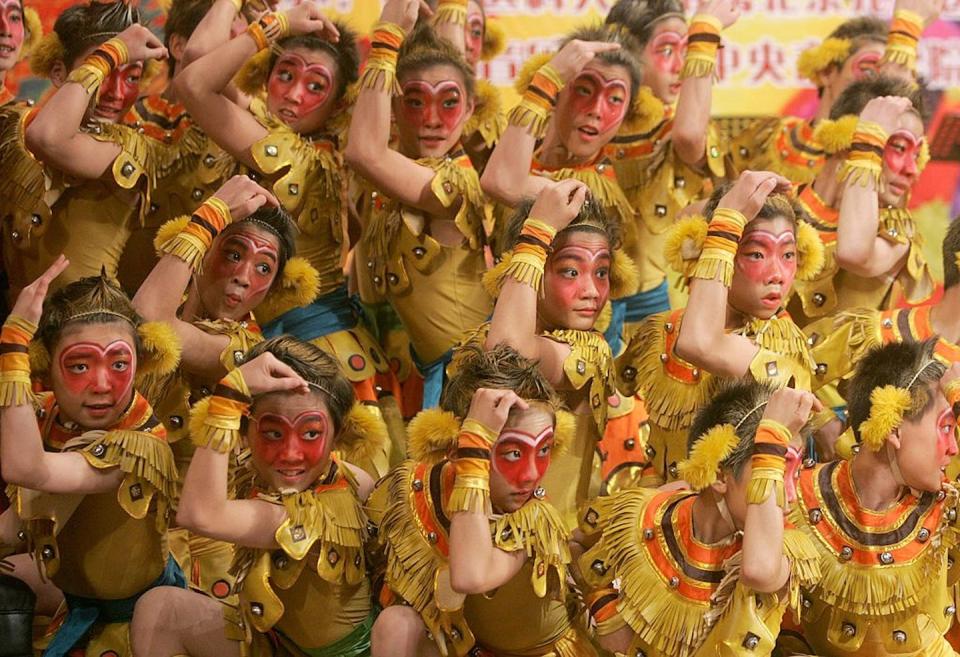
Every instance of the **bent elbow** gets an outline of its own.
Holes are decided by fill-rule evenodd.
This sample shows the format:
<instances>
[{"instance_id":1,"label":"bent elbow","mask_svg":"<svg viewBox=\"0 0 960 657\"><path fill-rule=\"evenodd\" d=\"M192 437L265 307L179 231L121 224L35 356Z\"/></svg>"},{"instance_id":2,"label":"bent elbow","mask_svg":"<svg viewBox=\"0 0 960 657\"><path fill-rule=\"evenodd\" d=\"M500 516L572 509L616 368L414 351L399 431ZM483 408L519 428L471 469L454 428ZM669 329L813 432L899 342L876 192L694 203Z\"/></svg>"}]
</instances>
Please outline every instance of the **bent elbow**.
<instances>
[{"instance_id":1,"label":"bent elbow","mask_svg":"<svg viewBox=\"0 0 960 657\"><path fill-rule=\"evenodd\" d=\"M203 533L202 528L203 524L199 515L191 504L184 504L182 499L176 514L176 522L178 526L188 530L199 534Z\"/></svg>"},{"instance_id":2,"label":"bent elbow","mask_svg":"<svg viewBox=\"0 0 960 657\"><path fill-rule=\"evenodd\" d=\"M461 569L450 569L450 584L454 592L464 595L473 595L486 593L490 589L482 579L474 573L463 573Z\"/></svg>"},{"instance_id":3,"label":"bent elbow","mask_svg":"<svg viewBox=\"0 0 960 657\"><path fill-rule=\"evenodd\" d=\"M26 127L24 135L24 142L28 150L32 153L38 156L42 156L50 152L53 147L54 142L56 141L52 132L47 126L45 121L39 120L35 120Z\"/></svg>"},{"instance_id":4,"label":"bent elbow","mask_svg":"<svg viewBox=\"0 0 960 657\"><path fill-rule=\"evenodd\" d=\"M753 560L749 563L744 559L741 572L741 583L749 589L758 593L774 593L782 589L787 579L787 574L779 562L771 563L765 563L761 560Z\"/></svg>"},{"instance_id":5,"label":"bent elbow","mask_svg":"<svg viewBox=\"0 0 960 657\"><path fill-rule=\"evenodd\" d=\"M678 156L685 164L693 166L700 163L704 158L706 153L707 143L702 133L698 134L686 134L685 131L676 132L673 136L673 147Z\"/></svg>"},{"instance_id":6,"label":"bent elbow","mask_svg":"<svg viewBox=\"0 0 960 657\"><path fill-rule=\"evenodd\" d=\"M693 335L680 329L681 331L674 346L674 352L676 356L689 363L703 368L703 356L709 351L702 336Z\"/></svg>"},{"instance_id":7,"label":"bent elbow","mask_svg":"<svg viewBox=\"0 0 960 657\"><path fill-rule=\"evenodd\" d=\"M868 264L870 254L865 250L841 246L838 241L836 252L836 259L839 267L849 272L859 276L870 276L874 274Z\"/></svg>"},{"instance_id":8,"label":"bent elbow","mask_svg":"<svg viewBox=\"0 0 960 657\"><path fill-rule=\"evenodd\" d=\"M521 199L515 194L513 194L508 180L506 180L501 168L488 166L485 169L480 181L482 191L490 198L509 207L516 207Z\"/></svg>"}]
</instances>

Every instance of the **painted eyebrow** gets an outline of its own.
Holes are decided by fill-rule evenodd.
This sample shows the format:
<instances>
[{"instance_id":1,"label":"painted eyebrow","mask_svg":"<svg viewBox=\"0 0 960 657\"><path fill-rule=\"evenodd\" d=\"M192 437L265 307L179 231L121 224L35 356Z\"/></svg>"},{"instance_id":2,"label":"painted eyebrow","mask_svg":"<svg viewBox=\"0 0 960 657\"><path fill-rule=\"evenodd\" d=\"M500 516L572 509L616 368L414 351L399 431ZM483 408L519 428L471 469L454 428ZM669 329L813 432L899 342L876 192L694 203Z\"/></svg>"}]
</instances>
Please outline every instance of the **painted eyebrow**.
<instances>
[{"instance_id":1,"label":"painted eyebrow","mask_svg":"<svg viewBox=\"0 0 960 657\"><path fill-rule=\"evenodd\" d=\"M575 254L564 254L555 256L554 262L561 262L567 260L572 260L578 262L589 262L588 258L584 256ZM607 251L598 254L593 260L604 258L608 259L612 257L609 251Z\"/></svg>"},{"instance_id":2,"label":"painted eyebrow","mask_svg":"<svg viewBox=\"0 0 960 657\"><path fill-rule=\"evenodd\" d=\"M230 244L234 244L242 248L246 251L250 250L245 241L234 235L229 235L224 241L224 246ZM263 253L275 262L278 260L272 252L264 250Z\"/></svg>"}]
</instances>

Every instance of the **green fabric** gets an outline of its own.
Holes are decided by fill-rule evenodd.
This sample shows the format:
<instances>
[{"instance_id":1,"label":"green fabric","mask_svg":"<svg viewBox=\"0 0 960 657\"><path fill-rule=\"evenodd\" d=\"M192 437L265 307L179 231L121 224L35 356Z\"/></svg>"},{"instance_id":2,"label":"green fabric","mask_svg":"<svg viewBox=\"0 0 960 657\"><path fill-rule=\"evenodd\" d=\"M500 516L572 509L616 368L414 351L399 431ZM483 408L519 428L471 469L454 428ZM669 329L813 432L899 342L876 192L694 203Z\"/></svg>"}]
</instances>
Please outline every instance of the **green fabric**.
<instances>
[{"instance_id":1,"label":"green fabric","mask_svg":"<svg viewBox=\"0 0 960 657\"><path fill-rule=\"evenodd\" d=\"M370 640L372 627L380 609L373 609L367 618L353 629L349 634L337 641L321 648L308 649L297 646L301 652L310 657L370 657Z\"/></svg>"}]
</instances>

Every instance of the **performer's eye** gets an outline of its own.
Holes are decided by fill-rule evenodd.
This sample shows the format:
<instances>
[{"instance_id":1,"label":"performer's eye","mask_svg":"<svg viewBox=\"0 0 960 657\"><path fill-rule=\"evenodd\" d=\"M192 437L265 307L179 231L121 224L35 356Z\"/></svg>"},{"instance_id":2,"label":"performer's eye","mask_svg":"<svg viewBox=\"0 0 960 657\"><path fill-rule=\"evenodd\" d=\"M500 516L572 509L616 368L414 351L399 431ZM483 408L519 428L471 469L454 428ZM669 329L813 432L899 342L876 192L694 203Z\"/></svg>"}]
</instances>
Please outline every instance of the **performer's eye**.
<instances>
[{"instance_id":1,"label":"performer's eye","mask_svg":"<svg viewBox=\"0 0 960 657\"><path fill-rule=\"evenodd\" d=\"M115 361L112 365L113 369L118 372L123 372L128 370L130 366L129 362L125 360Z\"/></svg>"},{"instance_id":2,"label":"performer's eye","mask_svg":"<svg viewBox=\"0 0 960 657\"><path fill-rule=\"evenodd\" d=\"M318 440L321 436L320 431L316 430L309 430L302 434L303 439L309 441L313 441Z\"/></svg>"},{"instance_id":3,"label":"performer's eye","mask_svg":"<svg viewBox=\"0 0 960 657\"><path fill-rule=\"evenodd\" d=\"M538 452L538 457L544 457L550 454L552 450L552 444L545 444Z\"/></svg>"},{"instance_id":4,"label":"performer's eye","mask_svg":"<svg viewBox=\"0 0 960 657\"><path fill-rule=\"evenodd\" d=\"M66 368L70 373L75 374L81 374L87 372L89 368L86 364L82 363L75 364L69 365Z\"/></svg>"},{"instance_id":5,"label":"performer's eye","mask_svg":"<svg viewBox=\"0 0 960 657\"><path fill-rule=\"evenodd\" d=\"M605 279L609 277L609 269L605 267L596 270L595 274L598 278Z\"/></svg>"},{"instance_id":6,"label":"performer's eye","mask_svg":"<svg viewBox=\"0 0 960 657\"><path fill-rule=\"evenodd\" d=\"M257 270L260 274L265 276L270 274L272 272L272 268L268 264L262 263L257 265Z\"/></svg>"},{"instance_id":7,"label":"performer's eye","mask_svg":"<svg viewBox=\"0 0 960 657\"><path fill-rule=\"evenodd\" d=\"M326 89L326 83L318 82L313 82L308 85L309 92L310 91L313 93L323 93Z\"/></svg>"},{"instance_id":8,"label":"performer's eye","mask_svg":"<svg viewBox=\"0 0 960 657\"><path fill-rule=\"evenodd\" d=\"M281 81L288 82L292 81L293 77L292 73L286 70L282 70L278 73L278 77Z\"/></svg>"}]
</instances>

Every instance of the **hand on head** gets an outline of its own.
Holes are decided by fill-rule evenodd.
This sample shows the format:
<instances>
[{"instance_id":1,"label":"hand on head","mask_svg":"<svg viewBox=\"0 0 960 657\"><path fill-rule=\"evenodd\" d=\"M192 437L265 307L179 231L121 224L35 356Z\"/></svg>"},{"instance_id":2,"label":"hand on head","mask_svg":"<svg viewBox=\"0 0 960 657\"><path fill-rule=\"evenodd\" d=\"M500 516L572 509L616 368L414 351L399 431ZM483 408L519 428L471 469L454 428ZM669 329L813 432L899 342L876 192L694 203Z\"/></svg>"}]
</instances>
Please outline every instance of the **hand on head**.
<instances>
[{"instance_id":1,"label":"hand on head","mask_svg":"<svg viewBox=\"0 0 960 657\"><path fill-rule=\"evenodd\" d=\"M218 190L214 192L214 196L224 202L230 208L231 218L235 221L243 219L254 213L258 209L266 205L277 207L280 203L271 192L261 186L245 175L236 175L224 182Z\"/></svg>"},{"instance_id":2,"label":"hand on head","mask_svg":"<svg viewBox=\"0 0 960 657\"><path fill-rule=\"evenodd\" d=\"M530 217L540 220L552 226L559 232L567 226L577 217L589 192L588 187L582 182L570 179L557 182L552 182L539 193L530 211Z\"/></svg>"},{"instance_id":3,"label":"hand on head","mask_svg":"<svg viewBox=\"0 0 960 657\"><path fill-rule=\"evenodd\" d=\"M528 404L511 390L505 389L494 389L480 388L474 394L468 414L468 418L478 421L493 431L500 432L505 424L511 409L516 408L523 410L530 408Z\"/></svg>"},{"instance_id":4,"label":"hand on head","mask_svg":"<svg viewBox=\"0 0 960 657\"><path fill-rule=\"evenodd\" d=\"M70 264L68 259L62 253L40 277L22 289L11 312L11 313L35 324L39 322L42 314L43 304L50 285Z\"/></svg>"},{"instance_id":5,"label":"hand on head","mask_svg":"<svg viewBox=\"0 0 960 657\"><path fill-rule=\"evenodd\" d=\"M745 216L748 222L754 218L770 195L774 193L783 193L789 191L791 187L790 181L776 173L765 171L744 171L728 192L721 198L718 207L726 208L738 211Z\"/></svg>"},{"instance_id":6,"label":"hand on head","mask_svg":"<svg viewBox=\"0 0 960 657\"><path fill-rule=\"evenodd\" d=\"M264 353L239 367L251 395L256 395L274 392L286 391L304 394L310 391L309 384L289 366L278 359L271 353Z\"/></svg>"}]
</instances>

